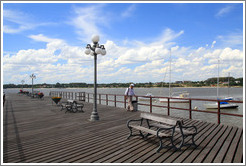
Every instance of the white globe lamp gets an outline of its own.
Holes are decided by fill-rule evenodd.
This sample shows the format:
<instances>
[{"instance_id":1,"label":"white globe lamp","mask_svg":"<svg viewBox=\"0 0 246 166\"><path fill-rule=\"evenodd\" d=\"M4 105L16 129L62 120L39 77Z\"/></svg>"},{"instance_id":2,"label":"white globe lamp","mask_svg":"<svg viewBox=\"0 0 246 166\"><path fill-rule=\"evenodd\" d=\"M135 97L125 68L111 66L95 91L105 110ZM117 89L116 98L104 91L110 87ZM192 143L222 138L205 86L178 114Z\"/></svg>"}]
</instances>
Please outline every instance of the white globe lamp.
<instances>
[{"instance_id":1,"label":"white globe lamp","mask_svg":"<svg viewBox=\"0 0 246 166\"><path fill-rule=\"evenodd\" d=\"M100 39L99 36L100 35L93 35L92 38L92 42L94 43L98 43Z\"/></svg>"}]
</instances>

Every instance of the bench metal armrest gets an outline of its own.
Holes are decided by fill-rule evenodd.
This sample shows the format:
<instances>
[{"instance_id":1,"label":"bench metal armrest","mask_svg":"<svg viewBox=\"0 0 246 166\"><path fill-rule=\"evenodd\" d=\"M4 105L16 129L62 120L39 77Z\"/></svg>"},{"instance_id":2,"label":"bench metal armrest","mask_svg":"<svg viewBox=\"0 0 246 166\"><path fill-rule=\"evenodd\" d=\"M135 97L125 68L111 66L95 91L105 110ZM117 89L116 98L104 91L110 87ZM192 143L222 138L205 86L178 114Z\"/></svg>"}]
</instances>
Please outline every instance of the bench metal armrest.
<instances>
[{"instance_id":1,"label":"bench metal armrest","mask_svg":"<svg viewBox=\"0 0 246 166\"><path fill-rule=\"evenodd\" d=\"M143 119L141 118L142 119L129 120L128 119L127 126L129 128L130 128L130 124L131 122L135 122L140 121L142 125L142 123Z\"/></svg>"},{"instance_id":2,"label":"bench metal armrest","mask_svg":"<svg viewBox=\"0 0 246 166\"><path fill-rule=\"evenodd\" d=\"M197 127L195 126L184 126L182 125L180 126L182 130L182 128L187 129L192 128L196 131L194 132L197 133Z\"/></svg>"}]
</instances>

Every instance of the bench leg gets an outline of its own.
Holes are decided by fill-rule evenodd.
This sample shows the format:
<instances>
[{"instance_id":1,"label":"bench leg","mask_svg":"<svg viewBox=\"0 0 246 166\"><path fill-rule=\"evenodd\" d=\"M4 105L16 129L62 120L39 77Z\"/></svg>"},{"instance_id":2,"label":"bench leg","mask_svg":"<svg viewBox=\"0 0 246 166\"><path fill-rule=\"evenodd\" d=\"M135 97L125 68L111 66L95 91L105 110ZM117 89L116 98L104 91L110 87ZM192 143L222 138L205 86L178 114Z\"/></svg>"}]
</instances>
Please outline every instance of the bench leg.
<instances>
[{"instance_id":1,"label":"bench leg","mask_svg":"<svg viewBox=\"0 0 246 166\"><path fill-rule=\"evenodd\" d=\"M181 150L182 146L184 146L184 138L185 140L184 136L182 136L182 140L178 147L179 150L180 148Z\"/></svg>"},{"instance_id":2,"label":"bench leg","mask_svg":"<svg viewBox=\"0 0 246 166\"><path fill-rule=\"evenodd\" d=\"M132 136L141 136L142 138L146 138L145 137L141 131L140 129L139 132L141 134L132 134L132 128L128 128L130 129L130 133L128 137L126 138L128 139Z\"/></svg>"},{"instance_id":3,"label":"bench leg","mask_svg":"<svg viewBox=\"0 0 246 166\"><path fill-rule=\"evenodd\" d=\"M72 112L75 113L79 110L76 108L72 108Z\"/></svg>"},{"instance_id":4,"label":"bench leg","mask_svg":"<svg viewBox=\"0 0 246 166\"><path fill-rule=\"evenodd\" d=\"M192 146L192 144L195 148L199 146L195 144L195 139L194 141L195 134L193 134L191 139L192 141L192 143L185 143L185 138L189 137L185 135L182 135L182 141L178 149L180 149L184 146ZM190 136L190 135L189 134L189 136Z\"/></svg>"},{"instance_id":5,"label":"bench leg","mask_svg":"<svg viewBox=\"0 0 246 166\"><path fill-rule=\"evenodd\" d=\"M194 139L195 135L192 135L192 144L195 148L199 146L195 144L195 140Z\"/></svg>"},{"instance_id":6,"label":"bench leg","mask_svg":"<svg viewBox=\"0 0 246 166\"><path fill-rule=\"evenodd\" d=\"M162 142L163 138L161 137L159 137L160 143L159 147L156 152L157 153L159 153L160 150L165 147L168 148L173 148L174 150L178 150L178 148L174 145L173 138L174 137L168 137L166 138L170 138L171 146L165 145L164 146Z\"/></svg>"},{"instance_id":7,"label":"bench leg","mask_svg":"<svg viewBox=\"0 0 246 166\"><path fill-rule=\"evenodd\" d=\"M163 138L159 137L160 143L159 147L156 151L156 153L160 153L158 152L163 148L162 139Z\"/></svg>"},{"instance_id":8,"label":"bench leg","mask_svg":"<svg viewBox=\"0 0 246 166\"><path fill-rule=\"evenodd\" d=\"M85 112L83 110L83 107L79 107L81 112Z\"/></svg>"},{"instance_id":9,"label":"bench leg","mask_svg":"<svg viewBox=\"0 0 246 166\"><path fill-rule=\"evenodd\" d=\"M68 108L67 106L65 114L66 113L68 112L69 111L70 113L72 108Z\"/></svg>"},{"instance_id":10,"label":"bench leg","mask_svg":"<svg viewBox=\"0 0 246 166\"><path fill-rule=\"evenodd\" d=\"M152 134L149 133L145 135L145 139L146 138Z\"/></svg>"},{"instance_id":11,"label":"bench leg","mask_svg":"<svg viewBox=\"0 0 246 166\"><path fill-rule=\"evenodd\" d=\"M179 149L174 145L173 137L170 137L171 144L172 146L170 147L175 149L175 150Z\"/></svg>"},{"instance_id":12,"label":"bench leg","mask_svg":"<svg viewBox=\"0 0 246 166\"><path fill-rule=\"evenodd\" d=\"M140 131L142 130L139 130L140 136L143 138L145 138L142 132Z\"/></svg>"},{"instance_id":13,"label":"bench leg","mask_svg":"<svg viewBox=\"0 0 246 166\"><path fill-rule=\"evenodd\" d=\"M128 137L126 138L129 139L132 135L132 128L129 127L130 131L130 133Z\"/></svg>"}]
</instances>

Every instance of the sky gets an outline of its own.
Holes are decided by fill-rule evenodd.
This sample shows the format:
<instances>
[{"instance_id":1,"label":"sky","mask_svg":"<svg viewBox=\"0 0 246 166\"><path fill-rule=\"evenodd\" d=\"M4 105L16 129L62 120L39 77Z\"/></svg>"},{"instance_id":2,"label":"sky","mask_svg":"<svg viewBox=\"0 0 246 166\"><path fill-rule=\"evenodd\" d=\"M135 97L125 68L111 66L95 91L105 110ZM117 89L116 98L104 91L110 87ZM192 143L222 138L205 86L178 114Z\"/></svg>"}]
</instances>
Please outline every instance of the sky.
<instances>
[{"instance_id":1,"label":"sky","mask_svg":"<svg viewBox=\"0 0 246 166\"><path fill-rule=\"evenodd\" d=\"M1 27L3 45L1 50L3 77L3 84L21 84L22 79L27 84L31 84L30 76L33 72L37 76L33 83L73 83L77 82L94 83L94 56L84 54L86 45L92 43L91 38L96 34L100 36L99 44L105 46L107 52L105 56L97 55L97 83L144 82L204 81L209 78L218 76L231 76L236 78L243 77L244 65L244 8L243 3L229 3L225 2L221 3L202 2L198 3L171 3L163 2L155 3L151 2L147 3L104 3L58 3L14 3L2 2L2 18Z\"/></svg>"}]
</instances>

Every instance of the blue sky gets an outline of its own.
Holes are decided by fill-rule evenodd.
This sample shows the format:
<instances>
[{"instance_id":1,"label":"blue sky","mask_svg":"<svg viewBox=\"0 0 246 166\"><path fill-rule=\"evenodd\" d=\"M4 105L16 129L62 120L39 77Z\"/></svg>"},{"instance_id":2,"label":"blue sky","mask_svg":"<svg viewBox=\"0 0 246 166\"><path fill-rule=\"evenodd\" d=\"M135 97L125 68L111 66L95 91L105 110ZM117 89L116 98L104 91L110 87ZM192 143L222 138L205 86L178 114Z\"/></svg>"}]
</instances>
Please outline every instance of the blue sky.
<instances>
[{"instance_id":1,"label":"blue sky","mask_svg":"<svg viewBox=\"0 0 246 166\"><path fill-rule=\"evenodd\" d=\"M3 83L12 83L19 84L22 79L27 83L31 82L29 75L34 72L37 76L36 83L77 82L93 83L93 57L84 54L84 50L87 43L91 43L91 35L100 34L100 44L105 44L107 52L106 56L98 55L98 82L102 83L119 82L148 82L167 81L170 55L171 49L172 65L172 81L183 80L204 80L208 78L217 76L218 59L220 59L220 76L227 76L229 72L232 77L243 77L243 63L244 59L243 40L243 3L3 3L3 79Z\"/></svg>"}]
</instances>

